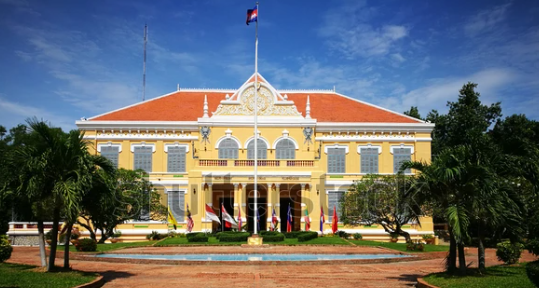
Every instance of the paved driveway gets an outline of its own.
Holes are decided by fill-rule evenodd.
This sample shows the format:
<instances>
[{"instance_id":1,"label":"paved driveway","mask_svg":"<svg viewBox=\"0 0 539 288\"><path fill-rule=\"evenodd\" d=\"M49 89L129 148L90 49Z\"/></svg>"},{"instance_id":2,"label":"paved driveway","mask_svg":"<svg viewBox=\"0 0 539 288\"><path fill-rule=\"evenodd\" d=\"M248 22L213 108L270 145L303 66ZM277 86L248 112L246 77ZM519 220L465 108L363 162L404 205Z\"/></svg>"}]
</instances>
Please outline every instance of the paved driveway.
<instances>
[{"instance_id":1,"label":"paved driveway","mask_svg":"<svg viewBox=\"0 0 539 288\"><path fill-rule=\"evenodd\" d=\"M377 264L299 265L168 265L117 263L72 260L72 268L78 270L99 272L105 275L106 283L104 287L198 287L351 287L413 287L418 276L443 270L444 258L406 262L400 262ZM287 247L282 246L261 251L272 253L298 253L298 249L305 253L313 252L321 253L347 253L365 253L388 252L384 250L370 247ZM187 250L201 253L245 253L249 251L244 248L236 247L201 247L197 248L175 247L163 248L132 248L121 252L138 253L179 253ZM15 247L10 262L38 265L39 261L39 253L38 248L30 247ZM488 265L499 264L495 256L495 251L488 249L486 258ZM477 257L474 250L470 250L467 260L476 263ZM523 258L526 262L535 259L532 255L526 253ZM62 261L57 258L57 264L61 265Z\"/></svg>"}]
</instances>

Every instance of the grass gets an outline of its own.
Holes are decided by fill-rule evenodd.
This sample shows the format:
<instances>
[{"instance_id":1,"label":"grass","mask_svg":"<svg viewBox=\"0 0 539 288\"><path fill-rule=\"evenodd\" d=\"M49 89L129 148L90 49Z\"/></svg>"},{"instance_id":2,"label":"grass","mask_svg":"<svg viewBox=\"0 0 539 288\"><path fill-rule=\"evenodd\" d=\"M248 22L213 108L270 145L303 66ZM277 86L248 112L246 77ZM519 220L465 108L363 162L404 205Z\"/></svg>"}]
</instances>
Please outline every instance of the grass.
<instances>
[{"instance_id":1,"label":"grass","mask_svg":"<svg viewBox=\"0 0 539 288\"><path fill-rule=\"evenodd\" d=\"M50 287L72 287L93 281L97 276L97 274L77 271L61 272L54 272L48 273L35 271L35 266L5 263L0 263L0 287L14 287L27 288Z\"/></svg>"},{"instance_id":2,"label":"grass","mask_svg":"<svg viewBox=\"0 0 539 288\"><path fill-rule=\"evenodd\" d=\"M431 274L424 278L428 283L443 288L481 288L485 287L492 288L510 288L508 287L532 288L536 286L527 278L525 267L525 263L514 266L508 266L504 265L488 267L487 271L484 275L480 275L476 269L470 271L470 275L464 276L459 276L449 275L442 273Z\"/></svg>"},{"instance_id":3,"label":"grass","mask_svg":"<svg viewBox=\"0 0 539 288\"><path fill-rule=\"evenodd\" d=\"M337 237L320 237L304 242L300 242L296 239L291 239L285 238L285 240L280 242L268 242L264 244L277 245L350 245L349 243ZM246 244L246 242L220 242L214 237L209 237L208 242L204 243L196 242L198 243L189 243L185 237L178 237L174 238L168 238L156 244L155 246L183 245L212 245L231 246L235 246L243 244Z\"/></svg>"},{"instance_id":4,"label":"grass","mask_svg":"<svg viewBox=\"0 0 539 288\"><path fill-rule=\"evenodd\" d=\"M365 240L348 240L351 242L359 246L378 246L396 250L404 252L416 253L431 252L442 252L449 251L449 246L439 245L429 245L431 244L424 245L425 249L426 250L422 252L418 251L408 251L406 248L406 243L401 243L381 242Z\"/></svg>"},{"instance_id":5,"label":"grass","mask_svg":"<svg viewBox=\"0 0 539 288\"><path fill-rule=\"evenodd\" d=\"M148 246L152 245L157 242L155 241L146 241L142 242L137 242L125 243L121 242L115 243L111 243L97 244L97 252L103 252L124 248L139 247L144 246ZM75 250L77 249L73 246L70 246L70 252L71 252L86 253ZM63 245L60 250L58 251L63 251Z\"/></svg>"}]
</instances>

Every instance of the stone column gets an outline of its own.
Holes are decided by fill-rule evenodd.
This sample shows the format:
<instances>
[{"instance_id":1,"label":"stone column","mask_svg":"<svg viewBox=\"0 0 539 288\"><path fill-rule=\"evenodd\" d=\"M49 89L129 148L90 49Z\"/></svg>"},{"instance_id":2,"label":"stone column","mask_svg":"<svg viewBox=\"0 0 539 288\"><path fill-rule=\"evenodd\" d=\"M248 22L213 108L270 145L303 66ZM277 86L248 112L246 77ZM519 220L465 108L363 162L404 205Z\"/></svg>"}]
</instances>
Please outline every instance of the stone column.
<instances>
[{"instance_id":1,"label":"stone column","mask_svg":"<svg viewBox=\"0 0 539 288\"><path fill-rule=\"evenodd\" d=\"M300 212L299 218L300 216L300 229L301 231L305 231L305 220L303 216L305 215L305 212L304 211L307 207L304 199L306 198L306 190L305 192L306 183L300 183L301 187L301 194L300 198L301 204L299 214Z\"/></svg>"},{"instance_id":2,"label":"stone column","mask_svg":"<svg viewBox=\"0 0 539 288\"><path fill-rule=\"evenodd\" d=\"M236 220L238 215L238 214L241 204L241 200L240 196L241 196L238 190L239 186L239 183L233 183L234 189L233 198L234 196L234 212L233 210L234 215L233 215Z\"/></svg>"},{"instance_id":3,"label":"stone column","mask_svg":"<svg viewBox=\"0 0 539 288\"><path fill-rule=\"evenodd\" d=\"M276 210L276 214L278 219L279 219L279 225L278 225L280 228L280 223L282 219L280 219L280 183L275 183L275 202L274 206Z\"/></svg>"},{"instance_id":4,"label":"stone column","mask_svg":"<svg viewBox=\"0 0 539 288\"><path fill-rule=\"evenodd\" d=\"M241 183L242 188L241 191L241 201L239 207L241 210L242 218L246 219L245 220L244 223L248 223L246 222L247 216L247 211L246 207L248 199L247 198L247 192L246 187L247 189L247 183Z\"/></svg>"}]
</instances>

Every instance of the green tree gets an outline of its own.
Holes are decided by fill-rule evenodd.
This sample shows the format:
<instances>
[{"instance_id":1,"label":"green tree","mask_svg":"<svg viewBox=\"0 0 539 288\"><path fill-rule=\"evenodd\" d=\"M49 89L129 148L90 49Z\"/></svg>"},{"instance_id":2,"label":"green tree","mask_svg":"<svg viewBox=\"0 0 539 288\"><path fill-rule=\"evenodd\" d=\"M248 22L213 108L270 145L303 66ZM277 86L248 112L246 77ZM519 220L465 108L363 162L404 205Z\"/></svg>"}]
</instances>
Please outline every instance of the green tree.
<instances>
[{"instance_id":1,"label":"green tree","mask_svg":"<svg viewBox=\"0 0 539 288\"><path fill-rule=\"evenodd\" d=\"M341 209L342 213L341 218L345 224L364 224L364 223L381 225L387 233L394 233L403 236L407 242L411 240L409 233L403 230L402 227L407 224L412 222L419 223L419 216L424 215L421 198L417 196L414 189L411 189L411 182L409 177L402 174L385 176L379 175L367 175L360 181L355 182L348 193L346 193L341 202Z\"/></svg>"},{"instance_id":2,"label":"green tree","mask_svg":"<svg viewBox=\"0 0 539 288\"><path fill-rule=\"evenodd\" d=\"M416 118L420 120L424 120L422 119L417 106L411 106L410 110L404 112L404 114L409 116L412 117Z\"/></svg>"},{"instance_id":3,"label":"green tree","mask_svg":"<svg viewBox=\"0 0 539 288\"><path fill-rule=\"evenodd\" d=\"M3 140L5 135L6 135L7 131L5 127L1 125L0 126L0 140Z\"/></svg>"}]
</instances>

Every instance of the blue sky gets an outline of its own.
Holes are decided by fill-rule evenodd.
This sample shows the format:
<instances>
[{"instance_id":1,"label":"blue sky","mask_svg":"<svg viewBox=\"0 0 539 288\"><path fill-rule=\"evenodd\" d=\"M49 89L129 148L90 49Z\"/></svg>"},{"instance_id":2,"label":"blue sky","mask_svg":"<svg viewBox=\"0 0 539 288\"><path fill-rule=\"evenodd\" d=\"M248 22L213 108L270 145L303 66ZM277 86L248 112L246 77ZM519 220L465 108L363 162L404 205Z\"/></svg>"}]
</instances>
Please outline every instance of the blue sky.
<instances>
[{"instance_id":1,"label":"blue sky","mask_svg":"<svg viewBox=\"0 0 539 288\"><path fill-rule=\"evenodd\" d=\"M432 109L446 111L446 102L456 99L460 87L467 81L478 82L483 101L490 103L501 100L504 114L523 113L534 119L539 118L539 1L425 1L360 1L261 1L259 16L259 72L278 89L332 89L335 85L337 92L401 112L417 105L423 115ZM83 117L89 117L141 101L142 91L142 40L144 23L149 27L146 99L174 91L177 86L193 88L238 88L254 71L254 27L244 25L246 9L254 7L254 1L237 0L217 1L144 1L0 0L0 125L11 127L34 115L66 129L75 128L74 121Z\"/></svg>"}]
</instances>

